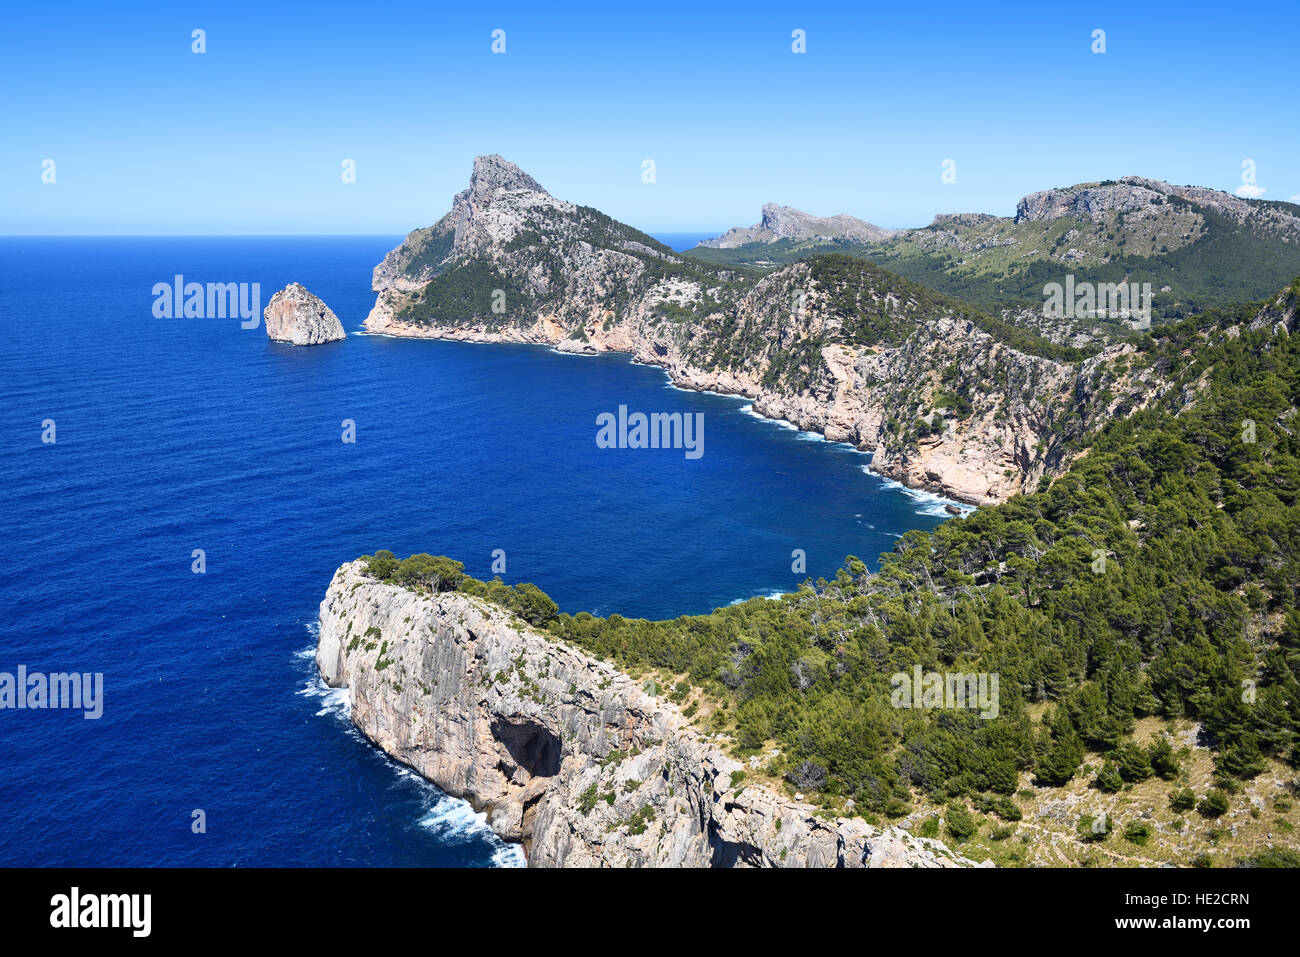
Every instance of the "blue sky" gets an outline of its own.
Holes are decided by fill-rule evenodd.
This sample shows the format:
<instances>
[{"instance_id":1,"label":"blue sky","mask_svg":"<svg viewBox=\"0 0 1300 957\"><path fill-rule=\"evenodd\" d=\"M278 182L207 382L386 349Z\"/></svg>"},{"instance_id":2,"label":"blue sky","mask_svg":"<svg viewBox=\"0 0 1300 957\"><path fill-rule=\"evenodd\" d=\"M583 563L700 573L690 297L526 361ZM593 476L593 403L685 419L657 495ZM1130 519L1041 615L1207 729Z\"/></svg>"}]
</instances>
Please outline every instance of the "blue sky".
<instances>
[{"instance_id":1,"label":"blue sky","mask_svg":"<svg viewBox=\"0 0 1300 957\"><path fill-rule=\"evenodd\" d=\"M1252 158L1266 200L1300 195L1300 104L1293 73L1300 3L1116 5L1112 4L886 4L603 4L547 11L542 4L470 4L447 10L423 3L12 5L0 41L0 233L401 233L436 220L466 183L474 154L496 152L518 163L560 198L594 206L647 231L709 231L756 222L762 202L776 201L823 216L843 211L889 227L923 225L937 212L979 211L1010 215L1019 196L1034 190L1132 173L1232 190L1241 185L1241 163ZM195 28L206 30L206 54L190 51ZM505 30L506 53L491 53L492 30ZM1106 53L1091 52L1094 29L1106 30ZM794 29L805 30L807 53L791 52ZM956 183L941 182L943 160L956 161ZM343 160L356 162L356 183L342 183ZM644 159L655 160L656 182L642 183ZM45 159L55 160L55 183L41 182Z\"/></svg>"}]
</instances>

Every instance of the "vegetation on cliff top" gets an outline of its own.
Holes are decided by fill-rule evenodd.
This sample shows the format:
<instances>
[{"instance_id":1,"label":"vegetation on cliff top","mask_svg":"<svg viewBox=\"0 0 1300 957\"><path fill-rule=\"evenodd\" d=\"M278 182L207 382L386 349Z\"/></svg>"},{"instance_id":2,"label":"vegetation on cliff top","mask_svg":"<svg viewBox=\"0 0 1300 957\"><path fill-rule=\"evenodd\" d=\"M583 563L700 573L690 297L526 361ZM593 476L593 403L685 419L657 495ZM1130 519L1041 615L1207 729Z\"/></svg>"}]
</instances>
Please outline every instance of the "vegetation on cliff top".
<instances>
[{"instance_id":1,"label":"vegetation on cliff top","mask_svg":"<svg viewBox=\"0 0 1300 957\"><path fill-rule=\"evenodd\" d=\"M493 600L556 636L623 666L686 675L718 702L709 726L729 734L743 755L777 751L767 770L834 803L850 799L868 813L902 817L915 801L1011 801L1028 778L1040 788L1063 788L1080 775L1090 754L1102 761L1092 785L1107 794L1163 780L1171 803L1188 784L1185 747L1158 730L1143 744L1133 737L1139 722L1196 721L1214 756L1215 793L1199 795L1198 814L1208 820L1226 812L1244 783L1269 770L1300 765L1300 337L1225 327L1231 315L1211 326L1186 321L1152 335L1141 344L1149 360L1178 365L1177 386L1163 403L1103 428L1066 474L1036 492L946 523L931 534L909 531L873 572L851 555L832 581L807 582L797 593L663 622L562 614L535 586L477 582L461 575L459 563L417 555L400 563L386 551L366 558L374 576L418 587L455 588ZM927 672L999 675L998 714L985 720L973 709L894 708L890 676L917 667ZM1288 292L1293 307L1300 280Z\"/></svg>"},{"instance_id":2,"label":"vegetation on cliff top","mask_svg":"<svg viewBox=\"0 0 1300 957\"><path fill-rule=\"evenodd\" d=\"M1155 316L1173 320L1239 301L1253 300L1288 282L1300 269L1300 245L1253 219L1242 222L1202 204L1170 196L1156 219L1113 213L1102 224L1066 217L1043 221L1016 222L1010 218L978 217L971 223L940 222L868 245L844 240L781 240L771 243L754 243L726 249L695 247L684 255L715 265L777 267L829 252L868 259L929 288L986 309L997 310L1017 302L1040 309L1046 282L1063 282L1067 272L1079 282L1149 282L1153 288ZM1252 204L1297 215L1296 205L1255 199ZM1076 242L1091 252L1087 261L1073 263L1069 253ZM1127 332L1122 323L1102 321L1097 324L1111 334Z\"/></svg>"}]
</instances>

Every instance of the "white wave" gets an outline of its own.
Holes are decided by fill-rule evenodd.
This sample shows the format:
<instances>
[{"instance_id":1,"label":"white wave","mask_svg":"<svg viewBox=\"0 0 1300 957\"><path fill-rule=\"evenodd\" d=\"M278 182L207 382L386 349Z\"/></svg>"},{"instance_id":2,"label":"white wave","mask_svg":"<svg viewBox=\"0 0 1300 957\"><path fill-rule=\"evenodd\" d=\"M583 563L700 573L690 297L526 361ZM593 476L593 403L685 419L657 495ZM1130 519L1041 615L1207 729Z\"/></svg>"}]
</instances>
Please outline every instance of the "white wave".
<instances>
[{"instance_id":1,"label":"white wave","mask_svg":"<svg viewBox=\"0 0 1300 957\"><path fill-rule=\"evenodd\" d=\"M674 391L705 395L709 395L722 398L736 400L742 402L747 402L751 401L745 396L733 393L707 389L693 388L679 386L671 381L670 377L666 384L668 388Z\"/></svg>"},{"instance_id":2,"label":"white wave","mask_svg":"<svg viewBox=\"0 0 1300 957\"><path fill-rule=\"evenodd\" d=\"M485 839L494 846L490 860L494 867L521 867L527 865L522 846L506 843L494 833L486 822L486 814L474 812L468 803L447 795L418 773L385 755L386 762L399 776L408 778L422 787L433 802L429 810L419 821L420 825L435 831L440 839L474 840ZM360 742L371 744L351 723L352 704L350 691L348 687L332 688L327 686L313 667L313 674L297 695L319 699L321 706L315 715L337 717L346 723L347 733ZM316 648L314 644L293 654L296 659L314 659ZM314 635L318 632L318 622L307 624L307 630Z\"/></svg>"},{"instance_id":3,"label":"white wave","mask_svg":"<svg viewBox=\"0 0 1300 957\"><path fill-rule=\"evenodd\" d=\"M630 364L651 368L659 369L665 377L665 383L668 388L675 391L699 394L705 394L745 402L752 402L748 397L732 392L725 392L711 389L695 388L680 386L673 382L669 370L665 367L657 363L643 362L633 358Z\"/></svg>"},{"instance_id":4,"label":"white wave","mask_svg":"<svg viewBox=\"0 0 1300 957\"><path fill-rule=\"evenodd\" d=\"M419 822L420 826L430 829L441 841L454 840L461 841L483 839L496 846L490 857L494 867L523 867L526 863L522 847L502 840L491 830L485 813L476 812L464 801L437 791L436 802ZM404 768L407 773L414 773Z\"/></svg>"},{"instance_id":5,"label":"white wave","mask_svg":"<svg viewBox=\"0 0 1300 957\"><path fill-rule=\"evenodd\" d=\"M320 707L316 714L318 716L334 715L350 722L352 705L351 694L349 687L330 688L318 675L314 675L308 682L306 686L296 693L300 695L319 699Z\"/></svg>"},{"instance_id":6,"label":"white wave","mask_svg":"<svg viewBox=\"0 0 1300 957\"><path fill-rule=\"evenodd\" d=\"M335 715L350 723L352 703L350 689L346 687L332 688L325 683L314 665L314 660L317 648L315 640L311 645L294 653L296 659L312 661L311 673L305 685L296 694L320 700L320 709L316 712L317 716ZM306 623L306 630L314 636L319 632L319 622Z\"/></svg>"},{"instance_id":7,"label":"white wave","mask_svg":"<svg viewBox=\"0 0 1300 957\"><path fill-rule=\"evenodd\" d=\"M962 515L970 514L976 510L976 506L946 498L930 491L912 488L894 480L870 471L869 466L862 466L863 471L877 478L884 487L901 492L914 502L918 514L937 516L947 516L951 514L946 506L956 507Z\"/></svg>"},{"instance_id":8,"label":"white wave","mask_svg":"<svg viewBox=\"0 0 1300 957\"><path fill-rule=\"evenodd\" d=\"M771 418L755 411L752 402L748 402L738 410L744 414L787 430L797 432L801 438L806 435L821 438L817 433L807 433L802 431L794 424L784 419Z\"/></svg>"},{"instance_id":9,"label":"white wave","mask_svg":"<svg viewBox=\"0 0 1300 957\"><path fill-rule=\"evenodd\" d=\"M440 799L419 822L421 826L437 832L442 836L463 836L479 830L491 831L487 824L487 815L483 812L475 812L467 802L443 795Z\"/></svg>"},{"instance_id":10,"label":"white wave","mask_svg":"<svg viewBox=\"0 0 1300 957\"><path fill-rule=\"evenodd\" d=\"M312 643L303 649L295 653L295 658L314 660L317 650L319 630L319 621L311 621L304 624L305 629L311 637Z\"/></svg>"},{"instance_id":11,"label":"white wave","mask_svg":"<svg viewBox=\"0 0 1300 957\"><path fill-rule=\"evenodd\" d=\"M491 859L494 867L505 868L519 868L526 867L526 858L521 844L506 844L494 853Z\"/></svg>"},{"instance_id":12,"label":"white wave","mask_svg":"<svg viewBox=\"0 0 1300 957\"><path fill-rule=\"evenodd\" d=\"M766 592L757 592L748 596L734 599L728 604L732 606L741 604L754 598L759 597L769 600L780 600L787 592L780 590Z\"/></svg>"}]
</instances>

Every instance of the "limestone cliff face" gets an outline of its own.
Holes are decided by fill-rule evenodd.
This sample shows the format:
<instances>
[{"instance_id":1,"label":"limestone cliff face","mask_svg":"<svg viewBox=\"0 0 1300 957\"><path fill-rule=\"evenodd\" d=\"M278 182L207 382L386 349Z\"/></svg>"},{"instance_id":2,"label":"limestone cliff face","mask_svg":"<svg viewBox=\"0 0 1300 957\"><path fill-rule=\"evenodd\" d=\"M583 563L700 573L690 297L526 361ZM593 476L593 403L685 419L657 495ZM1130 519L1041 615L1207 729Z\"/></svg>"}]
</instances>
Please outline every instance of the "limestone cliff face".
<instances>
[{"instance_id":1,"label":"limestone cliff face","mask_svg":"<svg viewBox=\"0 0 1300 957\"><path fill-rule=\"evenodd\" d=\"M345 339L346 334L339 319L325 303L298 283L292 283L275 293L264 311L266 333L270 339L300 345L313 345Z\"/></svg>"},{"instance_id":2,"label":"limestone cliff face","mask_svg":"<svg viewBox=\"0 0 1300 957\"><path fill-rule=\"evenodd\" d=\"M326 683L348 688L353 724L381 749L449 793L484 811L493 830L504 839L524 843L530 866L638 866L947 867L972 865L937 841L915 837L895 828L877 829L855 819L819 817L812 806L738 780L741 766L690 724L672 704L650 694L612 666L527 627L501 609L461 593L421 595L366 577L362 563L352 562L338 569L321 604L317 664Z\"/></svg>"}]
</instances>

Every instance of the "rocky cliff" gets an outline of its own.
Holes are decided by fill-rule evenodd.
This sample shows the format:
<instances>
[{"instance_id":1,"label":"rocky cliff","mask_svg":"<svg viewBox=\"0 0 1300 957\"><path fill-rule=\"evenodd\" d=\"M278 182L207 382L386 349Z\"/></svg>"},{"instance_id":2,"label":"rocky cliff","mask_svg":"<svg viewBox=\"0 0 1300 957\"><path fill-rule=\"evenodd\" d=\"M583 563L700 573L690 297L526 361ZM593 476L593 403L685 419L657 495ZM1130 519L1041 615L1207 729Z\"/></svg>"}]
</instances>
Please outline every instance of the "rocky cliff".
<instances>
[{"instance_id":1,"label":"rocky cliff","mask_svg":"<svg viewBox=\"0 0 1300 957\"><path fill-rule=\"evenodd\" d=\"M339 319L325 303L300 284L295 282L276 292L264 310L265 328L269 339L300 345L313 345L345 339L346 334Z\"/></svg>"},{"instance_id":2,"label":"rocky cliff","mask_svg":"<svg viewBox=\"0 0 1300 957\"><path fill-rule=\"evenodd\" d=\"M549 344L564 352L629 352L640 362L662 366L676 385L750 397L757 412L873 452L872 469L901 482L975 504L998 503L1066 466L1071 441L1110 416L1127 414L1157 398L1163 380L1151 370L1131 371L1123 360L1130 347L1112 346L1084 364L1036 354L996 326L967 315L962 306L863 261L824 255L760 276L687 260L649 238L590 209L558 200L501 157L479 157L468 189L454 198L452 211L433 227L414 232L375 269L373 285L379 296L365 326L371 332L402 336Z\"/></svg>"},{"instance_id":3,"label":"rocky cliff","mask_svg":"<svg viewBox=\"0 0 1300 957\"><path fill-rule=\"evenodd\" d=\"M725 755L719 742L690 725L678 709L607 664L532 629L490 603L458 592L417 593L367 577L363 563L352 562L338 569L321 604L317 664L328 685L348 688L353 724L387 754L484 813L498 836L524 844L530 866L628 866L947 867L972 865L936 840L918 838L896 828L879 829L857 819L823 817L810 805L741 779L746 767Z\"/></svg>"}]
</instances>

